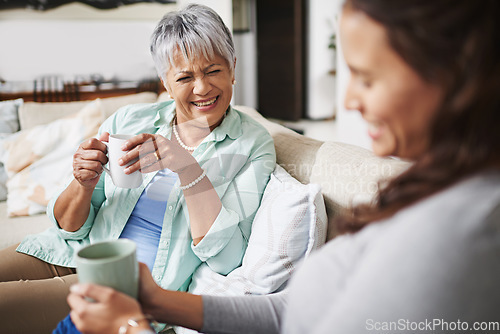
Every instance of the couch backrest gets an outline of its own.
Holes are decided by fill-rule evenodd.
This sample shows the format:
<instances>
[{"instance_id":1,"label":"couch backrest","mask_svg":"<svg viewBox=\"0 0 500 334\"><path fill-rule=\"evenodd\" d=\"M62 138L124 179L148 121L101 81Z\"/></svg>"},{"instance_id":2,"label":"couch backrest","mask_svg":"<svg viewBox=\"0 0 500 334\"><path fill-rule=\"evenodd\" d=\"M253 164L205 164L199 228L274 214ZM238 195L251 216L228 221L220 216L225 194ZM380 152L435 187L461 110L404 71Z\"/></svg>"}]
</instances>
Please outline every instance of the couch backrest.
<instances>
[{"instance_id":1,"label":"couch backrest","mask_svg":"<svg viewBox=\"0 0 500 334\"><path fill-rule=\"evenodd\" d=\"M92 101L72 101L70 102L26 102L22 104L19 110L19 120L21 130L29 129L39 125L47 124L58 119L68 116L77 112ZM129 104L140 103L153 103L157 101L157 94L152 92L143 92L141 93L105 98L100 99L103 108L104 118L108 117L121 107Z\"/></svg>"},{"instance_id":2,"label":"couch backrest","mask_svg":"<svg viewBox=\"0 0 500 334\"><path fill-rule=\"evenodd\" d=\"M337 233L333 222L334 218L355 203L370 201L376 193L379 182L395 176L408 167L408 163L396 159L377 157L370 151L360 147L338 142L324 142L303 136L285 127L266 119L254 109L246 106L235 106L236 109L246 113L263 125L269 132L274 139L277 157L277 163L287 170L290 174L303 183L315 183L321 185L329 220L328 233L328 239L333 238Z\"/></svg>"}]
</instances>

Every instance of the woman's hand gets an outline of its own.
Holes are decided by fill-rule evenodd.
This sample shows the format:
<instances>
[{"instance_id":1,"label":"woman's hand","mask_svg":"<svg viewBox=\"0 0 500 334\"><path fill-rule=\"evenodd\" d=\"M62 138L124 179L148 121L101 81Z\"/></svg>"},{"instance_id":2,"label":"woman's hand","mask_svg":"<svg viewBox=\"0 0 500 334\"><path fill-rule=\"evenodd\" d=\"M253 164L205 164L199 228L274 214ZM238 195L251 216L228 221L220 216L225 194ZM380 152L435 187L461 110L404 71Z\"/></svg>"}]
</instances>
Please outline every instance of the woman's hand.
<instances>
[{"instance_id":1,"label":"woman's hand","mask_svg":"<svg viewBox=\"0 0 500 334\"><path fill-rule=\"evenodd\" d=\"M103 170L103 165L107 163L108 159L106 155L107 149L106 145L102 141L108 141L109 137L109 133L106 132L101 135L99 139L93 138L87 140L80 145L73 157L73 174L75 179L84 187L93 189L96 185Z\"/></svg>"},{"instance_id":2,"label":"woman's hand","mask_svg":"<svg viewBox=\"0 0 500 334\"><path fill-rule=\"evenodd\" d=\"M120 165L131 165L126 168L125 173L129 174L138 170L143 173L148 173L167 168L177 173L182 172L186 167L198 164L192 155L181 147L175 142L168 139L160 135L156 135L144 133L133 137L126 142L123 148L125 150L130 150L121 158Z\"/></svg>"},{"instance_id":3,"label":"woman's hand","mask_svg":"<svg viewBox=\"0 0 500 334\"><path fill-rule=\"evenodd\" d=\"M76 327L83 333L117 333L120 327L127 324L128 319L132 318L139 319L144 317L139 303L134 299L111 288L92 284L75 284L70 289L70 293L67 298L68 303L71 308L70 316ZM149 322L143 321L138 322L142 329L149 329ZM88 301L85 297L93 298L94 302Z\"/></svg>"},{"instance_id":4,"label":"woman's hand","mask_svg":"<svg viewBox=\"0 0 500 334\"><path fill-rule=\"evenodd\" d=\"M143 312L150 315L155 318L166 311L159 309L159 303L154 299L163 294L164 290L156 284L150 272L148 267L143 263L139 263L140 275L139 300L142 307Z\"/></svg>"},{"instance_id":5,"label":"woman's hand","mask_svg":"<svg viewBox=\"0 0 500 334\"><path fill-rule=\"evenodd\" d=\"M139 298L141 305L134 299L110 288L91 284L76 284L71 287L67 300L71 309L70 316L77 329L84 333L117 333L120 327L127 324L129 318L141 319L146 314L150 315L157 321L185 327L200 331L203 324L203 301L201 296L182 292L165 290L159 287L153 279L146 264L140 263L140 279ZM149 322L141 321L138 328L128 328L128 333L145 329L150 329ZM84 297L92 298L95 302L90 302Z\"/></svg>"},{"instance_id":6,"label":"woman's hand","mask_svg":"<svg viewBox=\"0 0 500 334\"><path fill-rule=\"evenodd\" d=\"M203 302L202 297L198 295L194 295L184 292L164 290L155 283L148 268L145 264L140 263L140 277L139 300L141 304L143 313L150 315L156 320L162 323L167 323L173 325L177 325L193 329L200 331L203 324Z\"/></svg>"}]
</instances>

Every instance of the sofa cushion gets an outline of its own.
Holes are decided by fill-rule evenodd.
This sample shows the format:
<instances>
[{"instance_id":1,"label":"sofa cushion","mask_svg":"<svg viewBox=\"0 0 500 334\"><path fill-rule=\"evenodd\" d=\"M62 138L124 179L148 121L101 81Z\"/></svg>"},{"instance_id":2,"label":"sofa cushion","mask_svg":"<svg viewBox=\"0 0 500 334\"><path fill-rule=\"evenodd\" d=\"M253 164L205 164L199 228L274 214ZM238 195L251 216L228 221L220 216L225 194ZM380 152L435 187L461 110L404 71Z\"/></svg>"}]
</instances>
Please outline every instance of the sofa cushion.
<instances>
[{"instance_id":1,"label":"sofa cushion","mask_svg":"<svg viewBox=\"0 0 500 334\"><path fill-rule=\"evenodd\" d=\"M22 130L33 128L34 126L46 124L66 116L76 113L89 103L91 101L75 101L73 102L46 102L42 103L34 102L25 102L21 107L19 111L19 117L21 129ZM157 99L157 94L152 92L143 92L141 93L115 97L104 98L100 99L105 118L108 117L121 107L129 104L142 103L154 103Z\"/></svg>"},{"instance_id":2,"label":"sofa cushion","mask_svg":"<svg viewBox=\"0 0 500 334\"><path fill-rule=\"evenodd\" d=\"M310 181L321 186L327 208L329 221L328 240L332 239L337 234L333 221L335 217L354 205L372 201L378 190L379 183L389 179L400 173L410 165L406 162L392 158L378 157L372 152L361 147L344 143L334 142L326 142L317 150L314 166L311 172Z\"/></svg>"},{"instance_id":3,"label":"sofa cushion","mask_svg":"<svg viewBox=\"0 0 500 334\"><path fill-rule=\"evenodd\" d=\"M76 114L44 125L35 126L34 128L18 132L0 142L0 159L5 165L8 176L7 186L8 190L7 200L8 216L15 216L30 215L45 212L48 201L55 192L72 174L72 157L81 142L97 134L98 128L105 118L101 103L98 99L89 103Z\"/></svg>"},{"instance_id":4,"label":"sofa cushion","mask_svg":"<svg viewBox=\"0 0 500 334\"><path fill-rule=\"evenodd\" d=\"M196 294L229 295L258 294L268 294L282 289L300 261L312 251L318 248L325 242L327 221L325 208L319 185L310 184L302 184L289 175L283 168L277 165L264 192L261 205L256 214L246 252L241 266L225 276L216 273L203 263L195 272L189 291Z\"/></svg>"},{"instance_id":5,"label":"sofa cushion","mask_svg":"<svg viewBox=\"0 0 500 334\"><path fill-rule=\"evenodd\" d=\"M52 224L49 218L46 214L11 218L7 218L7 203L3 200L0 204L0 250L19 243L27 235L41 232L52 226Z\"/></svg>"}]
</instances>

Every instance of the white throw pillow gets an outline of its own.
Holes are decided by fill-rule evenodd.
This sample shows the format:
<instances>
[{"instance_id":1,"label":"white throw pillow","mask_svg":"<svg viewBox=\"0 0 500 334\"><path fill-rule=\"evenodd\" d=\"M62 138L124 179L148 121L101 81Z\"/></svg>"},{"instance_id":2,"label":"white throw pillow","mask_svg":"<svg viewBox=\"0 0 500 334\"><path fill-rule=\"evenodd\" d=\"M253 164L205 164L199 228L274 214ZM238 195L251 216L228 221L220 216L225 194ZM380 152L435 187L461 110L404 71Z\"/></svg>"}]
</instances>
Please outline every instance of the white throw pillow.
<instances>
[{"instance_id":1,"label":"white throw pillow","mask_svg":"<svg viewBox=\"0 0 500 334\"><path fill-rule=\"evenodd\" d=\"M18 111L19 107L23 104L23 99L15 99L17 100L0 101L0 142L6 137L10 134L17 132L19 129L19 122ZM7 186L6 188L7 175L3 163L0 163L0 201L6 200L7 194Z\"/></svg>"},{"instance_id":2,"label":"white throw pillow","mask_svg":"<svg viewBox=\"0 0 500 334\"><path fill-rule=\"evenodd\" d=\"M283 288L300 261L313 250L319 248L326 241L327 218L324 202L319 186L314 184L302 184L292 177L281 167L277 165L264 192L261 205L257 212L253 223L252 230L247 249L241 266L225 276L216 273L203 263L194 274L189 291L196 294L223 295L266 294L278 291Z\"/></svg>"},{"instance_id":3,"label":"white throw pillow","mask_svg":"<svg viewBox=\"0 0 500 334\"><path fill-rule=\"evenodd\" d=\"M8 178L3 161L2 163L0 158L0 201L5 201L7 197L7 185L6 185ZM0 153L1 155L2 149L3 141L11 136L11 134L4 133L0 133Z\"/></svg>"},{"instance_id":4,"label":"white throw pillow","mask_svg":"<svg viewBox=\"0 0 500 334\"><path fill-rule=\"evenodd\" d=\"M23 99L15 99L17 100L0 101L0 133L13 133L19 131L19 122L18 111L19 107L23 104Z\"/></svg>"},{"instance_id":5,"label":"white throw pillow","mask_svg":"<svg viewBox=\"0 0 500 334\"><path fill-rule=\"evenodd\" d=\"M98 128L104 119L104 113L99 99L87 104L82 110L71 116L57 120L45 125L36 126L31 129L20 131L12 135L0 142L0 162L4 163L8 176L7 187L8 191L7 198L7 210L9 216L23 216L45 212L47 203L52 196L72 174L72 157L81 142L97 134Z\"/></svg>"},{"instance_id":6,"label":"white throw pillow","mask_svg":"<svg viewBox=\"0 0 500 334\"><path fill-rule=\"evenodd\" d=\"M7 197L7 188L6 184L8 177L3 163L1 161L0 164L0 201L5 201ZM0 148L2 145L2 141L9 136L8 134L0 133Z\"/></svg>"}]
</instances>

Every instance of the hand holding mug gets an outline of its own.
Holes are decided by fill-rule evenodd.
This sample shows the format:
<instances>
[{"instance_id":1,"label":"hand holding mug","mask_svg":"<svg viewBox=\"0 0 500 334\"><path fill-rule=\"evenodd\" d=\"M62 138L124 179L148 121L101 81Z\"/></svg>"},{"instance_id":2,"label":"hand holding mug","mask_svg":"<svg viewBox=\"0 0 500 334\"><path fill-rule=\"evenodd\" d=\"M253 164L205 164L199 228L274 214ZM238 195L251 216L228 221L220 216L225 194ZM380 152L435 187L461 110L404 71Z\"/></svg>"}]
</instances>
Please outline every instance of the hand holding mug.
<instances>
[{"instance_id":1,"label":"hand holding mug","mask_svg":"<svg viewBox=\"0 0 500 334\"><path fill-rule=\"evenodd\" d=\"M98 138L92 138L82 143L77 150L73 157L73 174L75 179L85 188L94 188L96 185L103 170L103 166L108 162L108 157L106 156L107 148L103 142L108 141L109 135L106 131Z\"/></svg>"},{"instance_id":2,"label":"hand holding mug","mask_svg":"<svg viewBox=\"0 0 500 334\"><path fill-rule=\"evenodd\" d=\"M92 138L82 143L75 154L73 161L73 173L76 180L83 186L87 188L94 188L96 185L103 170L106 170L111 177L115 186L123 188L138 188L142 182L142 176L138 172L131 175L124 173L127 163L123 165L119 163L119 159L126 153L123 149L123 143L134 135L128 135L110 134L105 132L98 138ZM109 167L104 167L109 161Z\"/></svg>"},{"instance_id":3,"label":"hand holding mug","mask_svg":"<svg viewBox=\"0 0 500 334\"><path fill-rule=\"evenodd\" d=\"M139 171L142 173L148 173L167 168L174 172L178 173L187 167L198 163L194 157L177 143L166 138L160 135L143 133L135 136L127 140L122 149L129 151L121 157L121 166L128 165L124 172L127 174Z\"/></svg>"},{"instance_id":4,"label":"hand holding mug","mask_svg":"<svg viewBox=\"0 0 500 334\"><path fill-rule=\"evenodd\" d=\"M134 137L133 135L115 134L110 134L108 143L103 142L108 148L109 164L109 168L103 166L104 170L110 175L115 186L130 189L139 187L142 183L142 176L139 171L128 173L125 172L129 164L136 162L132 160L123 161L123 156L127 154L127 149L123 146L129 139Z\"/></svg>"},{"instance_id":5,"label":"hand holding mug","mask_svg":"<svg viewBox=\"0 0 500 334\"><path fill-rule=\"evenodd\" d=\"M70 316L73 322L80 332L85 333L118 333L120 327L127 323L127 320L131 318L139 318L143 316L139 303L134 299L109 287L92 284L76 284L71 286L70 293L67 298L68 304L71 308Z\"/></svg>"}]
</instances>

